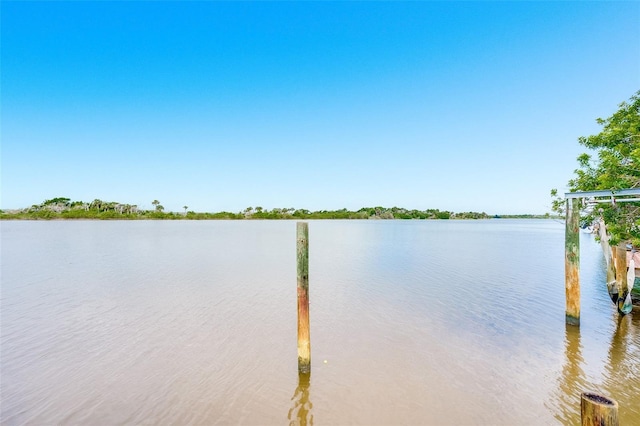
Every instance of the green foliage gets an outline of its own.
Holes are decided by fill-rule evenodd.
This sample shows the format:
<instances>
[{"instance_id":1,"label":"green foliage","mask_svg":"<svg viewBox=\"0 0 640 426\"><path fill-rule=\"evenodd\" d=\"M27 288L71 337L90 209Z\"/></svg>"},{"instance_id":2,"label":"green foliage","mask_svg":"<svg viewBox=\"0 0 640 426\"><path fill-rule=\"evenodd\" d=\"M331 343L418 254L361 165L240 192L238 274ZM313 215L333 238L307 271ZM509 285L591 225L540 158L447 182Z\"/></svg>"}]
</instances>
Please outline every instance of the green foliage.
<instances>
[{"instance_id":1,"label":"green foliage","mask_svg":"<svg viewBox=\"0 0 640 426\"><path fill-rule=\"evenodd\" d=\"M546 213L542 215L534 214L517 214L497 215L493 216L493 218L516 219L552 219L550 218L557 219L562 219L562 216L558 215L553 215L549 213Z\"/></svg>"},{"instance_id":2,"label":"green foliage","mask_svg":"<svg viewBox=\"0 0 640 426\"><path fill-rule=\"evenodd\" d=\"M152 203L152 205L154 205L156 213L157 212L162 212L164 211L164 207L162 206L158 200L153 200Z\"/></svg>"},{"instance_id":3,"label":"green foliage","mask_svg":"<svg viewBox=\"0 0 640 426\"><path fill-rule=\"evenodd\" d=\"M56 217L56 213L50 210L40 210L38 211L33 213L34 218L37 219L53 219Z\"/></svg>"},{"instance_id":4,"label":"green foliage","mask_svg":"<svg viewBox=\"0 0 640 426\"><path fill-rule=\"evenodd\" d=\"M599 134L578 138L579 143L594 152L591 154L583 153L577 158L579 167L575 171L575 177L568 182L569 191L616 190L640 187L640 90L626 102L621 103L618 110L610 117L605 119L598 118L597 123L603 127ZM640 247L640 203L601 204L595 209L585 211L585 220L591 221L600 216L605 220L611 235L611 244L616 244L621 241L629 241L636 247ZM552 190L552 209L561 214L564 210L564 200L559 197L556 190Z\"/></svg>"},{"instance_id":5,"label":"green foliage","mask_svg":"<svg viewBox=\"0 0 640 426\"><path fill-rule=\"evenodd\" d=\"M88 211L77 209L71 209L62 212L61 217L65 219L94 219L98 218L98 214L99 214L96 210L92 210Z\"/></svg>"},{"instance_id":6,"label":"green foliage","mask_svg":"<svg viewBox=\"0 0 640 426\"><path fill-rule=\"evenodd\" d=\"M589 149L596 151L597 158L593 159L589 154L582 154L578 159L580 167L576 172L577 177L569 182L569 186L574 190L615 189L635 188L640 187L640 90L630 100L619 105L619 110L607 119L597 119L598 124L604 127L599 134L579 138L579 143Z\"/></svg>"},{"instance_id":7,"label":"green foliage","mask_svg":"<svg viewBox=\"0 0 640 426\"><path fill-rule=\"evenodd\" d=\"M489 215L484 212L480 213L476 212L463 212L461 213L457 213L455 214L455 218L460 219L486 219L490 217Z\"/></svg>"},{"instance_id":8,"label":"green foliage","mask_svg":"<svg viewBox=\"0 0 640 426\"><path fill-rule=\"evenodd\" d=\"M214 219L221 220L230 220L243 219L245 215L228 212L208 213L198 213L191 211L189 211L186 216L182 217L191 220L216 220Z\"/></svg>"},{"instance_id":9,"label":"green foliage","mask_svg":"<svg viewBox=\"0 0 640 426\"><path fill-rule=\"evenodd\" d=\"M48 200L46 200L40 205L44 206L56 204L60 204L62 205L69 206L71 201L69 198L61 197L57 197L59 198L55 198Z\"/></svg>"},{"instance_id":10,"label":"green foliage","mask_svg":"<svg viewBox=\"0 0 640 426\"><path fill-rule=\"evenodd\" d=\"M284 208L274 208L270 210L259 207L249 207L237 213L223 211L214 213L201 213L190 211L182 213L165 212L163 207L158 200L153 200L154 210L138 211L137 206L95 199L90 203L79 201L72 201L68 198L58 197L19 211L0 212L0 219L74 219L119 220L146 219L161 220L230 220L247 219L251 220L302 219L485 219L491 217L485 213L473 212L455 213L436 209L418 210L410 210L398 207L386 208L381 206L373 207L364 207L355 212L347 209L311 211L306 209ZM184 205L185 211L189 208Z\"/></svg>"}]
</instances>

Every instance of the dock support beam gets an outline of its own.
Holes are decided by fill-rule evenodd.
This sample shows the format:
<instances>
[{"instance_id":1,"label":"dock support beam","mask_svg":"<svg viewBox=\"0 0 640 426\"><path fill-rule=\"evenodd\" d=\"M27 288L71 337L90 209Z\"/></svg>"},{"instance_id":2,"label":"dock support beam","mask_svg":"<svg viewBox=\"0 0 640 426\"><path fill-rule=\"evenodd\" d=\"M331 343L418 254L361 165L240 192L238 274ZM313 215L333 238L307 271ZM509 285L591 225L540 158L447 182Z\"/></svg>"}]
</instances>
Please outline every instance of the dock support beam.
<instances>
[{"instance_id":1,"label":"dock support beam","mask_svg":"<svg viewBox=\"0 0 640 426\"><path fill-rule=\"evenodd\" d=\"M566 313L565 318L568 325L580 326L580 291L579 268L580 259L579 236L579 223L580 203L579 199L568 198L566 201L566 217L565 240L565 282L566 304Z\"/></svg>"},{"instance_id":2,"label":"dock support beam","mask_svg":"<svg viewBox=\"0 0 640 426\"><path fill-rule=\"evenodd\" d=\"M308 223L304 222L297 222L297 299L298 321L298 338L297 342L298 352L298 371L302 374L310 372L310 341L309 318L309 273L308 228Z\"/></svg>"}]
</instances>

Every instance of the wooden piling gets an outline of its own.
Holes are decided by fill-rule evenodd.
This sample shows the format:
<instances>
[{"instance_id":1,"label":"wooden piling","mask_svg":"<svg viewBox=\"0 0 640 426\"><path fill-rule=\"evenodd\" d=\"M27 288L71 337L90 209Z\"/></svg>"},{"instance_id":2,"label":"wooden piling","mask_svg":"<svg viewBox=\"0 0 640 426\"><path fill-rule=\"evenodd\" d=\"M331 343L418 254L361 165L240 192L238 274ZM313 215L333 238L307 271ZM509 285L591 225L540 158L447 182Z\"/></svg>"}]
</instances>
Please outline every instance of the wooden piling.
<instances>
[{"instance_id":1,"label":"wooden piling","mask_svg":"<svg viewBox=\"0 0 640 426\"><path fill-rule=\"evenodd\" d=\"M580 326L580 291L579 268L580 259L579 246L579 219L580 205L578 199L568 198L566 201L566 217L565 240L565 281L566 311L565 318L567 324Z\"/></svg>"},{"instance_id":2,"label":"wooden piling","mask_svg":"<svg viewBox=\"0 0 640 426\"><path fill-rule=\"evenodd\" d=\"M310 340L309 317L309 287L308 242L308 222L297 222L297 297L298 319L298 339L297 343L298 351L298 367L299 373L310 373Z\"/></svg>"},{"instance_id":3,"label":"wooden piling","mask_svg":"<svg viewBox=\"0 0 640 426\"><path fill-rule=\"evenodd\" d=\"M616 249L615 253L616 277L616 285L618 289L620 299L623 298L626 294L628 290L627 285L627 254L625 244L620 244Z\"/></svg>"},{"instance_id":4,"label":"wooden piling","mask_svg":"<svg viewBox=\"0 0 640 426\"><path fill-rule=\"evenodd\" d=\"M618 404L616 401L606 397L592 393L581 393L581 426L619 426L618 411Z\"/></svg>"},{"instance_id":5,"label":"wooden piling","mask_svg":"<svg viewBox=\"0 0 640 426\"><path fill-rule=\"evenodd\" d=\"M599 224L599 230L600 242L607 266L607 270L606 274L607 278L607 285L609 285L615 281L615 251L615 247L611 247L609 243L609 237L606 230L606 225L604 220L600 219Z\"/></svg>"}]
</instances>

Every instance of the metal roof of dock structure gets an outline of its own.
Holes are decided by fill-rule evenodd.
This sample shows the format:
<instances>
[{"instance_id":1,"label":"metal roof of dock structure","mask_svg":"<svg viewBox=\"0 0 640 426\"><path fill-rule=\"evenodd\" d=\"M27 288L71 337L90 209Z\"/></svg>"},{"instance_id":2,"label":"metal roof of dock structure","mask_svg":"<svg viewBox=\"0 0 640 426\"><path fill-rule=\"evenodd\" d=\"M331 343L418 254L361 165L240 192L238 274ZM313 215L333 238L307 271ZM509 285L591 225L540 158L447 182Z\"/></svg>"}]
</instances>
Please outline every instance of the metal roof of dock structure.
<instances>
[{"instance_id":1,"label":"metal roof of dock structure","mask_svg":"<svg viewBox=\"0 0 640 426\"><path fill-rule=\"evenodd\" d=\"M636 202L640 201L640 188L635 188L631 189L609 190L584 191L564 193L564 199L577 199L584 198L593 199L592 202L611 202L612 198L616 202ZM606 198L607 199L597 199L600 198Z\"/></svg>"}]
</instances>

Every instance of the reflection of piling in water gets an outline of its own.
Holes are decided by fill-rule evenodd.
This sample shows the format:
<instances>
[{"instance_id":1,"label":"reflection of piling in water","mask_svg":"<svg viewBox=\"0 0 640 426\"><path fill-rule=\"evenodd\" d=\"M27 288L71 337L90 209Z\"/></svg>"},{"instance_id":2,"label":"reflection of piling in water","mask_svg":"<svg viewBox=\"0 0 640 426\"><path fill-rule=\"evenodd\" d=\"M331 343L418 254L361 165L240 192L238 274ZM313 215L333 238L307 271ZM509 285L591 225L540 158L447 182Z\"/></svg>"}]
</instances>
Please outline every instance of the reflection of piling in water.
<instances>
[{"instance_id":1,"label":"reflection of piling in water","mask_svg":"<svg viewBox=\"0 0 640 426\"><path fill-rule=\"evenodd\" d=\"M555 418L562 424L572 424L607 426L618 425L613 419L618 417L618 403L597 393L583 393L588 389L593 387L586 378L583 368L585 363L582 353L582 349L580 329L566 324L565 329L565 358L556 395L551 402L555 406L556 412ZM609 363L605 366L609 372L610 379L602 386L596 386L598 392L602 391L617 398L625 395L624 385L633 379L633 366L625 362L625 356L629 355L629 350L626 346L625 339L631 317L620 317L616 331L612 336L609 352ZM628 400L619 401L622 405L621 412L622 417L629 416ZM576 403L578 395L581 395L581 403L579 411ZM615 404L615 415L610 413ZM602 424L594 419L604 419Z\"/></svg>"},{"instance_id":2,"label":"reflection of piling in water","mask_svg":"<svg viewBox=\"0 0 640 426\"><path fill-rule=\"evenodd\" d=\"M309 288L308 245L308 223L304 222L297 222L297 297L298 319L298 369L299 373L310 373L310 342L309 319Z\"/></svg>"},{"instance_id":3,"label":"reflection of piling in water","mask_svg":"<svg viewBox=\"0 0 640 426\"><path fill-rule=\"evenodd\" d=\"M309 399L310 373L300 373L299 378L298 385L291 399L293 401L293 405L288 414L288 418L291 426L300 426L313 425L313 416L312 411L313 405Z\"/></svg>"},{"instance_id":4,"label":"reflection of piling in water","mask_svg":"<svg viewBox=\"0 0 640 426\"><path fill-rule=\"evenodd\" d=\"M558 397L553 404L559 404L558 411L556 418L563 424L576 424L578 419L578 413L576 409L576 396L583 391L585 384L585 375L583 371L583 366L584 360L582 354L582 348L580 336L580 329L567 324L565 327L565 360L559 381Z\"/></svg>"},{"instance_id":5,"label":"reflection of piling in water","mask_svg":"<svg viewBox=\"0 0 640 426\"><path fill-rule=\"evenodd\" d=\"M619 403L619 417L623 420L623 424L629 419L637 419L640 412L637 402L637 392L633 392L633 387L637 380L637 372L640 365L637 358L637 346L633 341L637 341L637 337L640 330L637 325L638 317L633 315L621 316L615 314L617 322L616 328L611 337L605 369L606 385L603 389L607 394L615 398Z\"/></svg>"},{"instance_id":6,"label":"reflection of piling in water","mask_svg":"<svg viewBox=\"0 0 640 426\"><path fill-rule=\"evenodd\" d=\"M606 368L610 377L620 379L627 378L625 374L627 365L625 365L625 358L629 355L626 343L626 337L628 333L630 317L626 317L618 316L616 328L611 338L608 351L608 362Z\"/></svg>"},{"instance_id":7,"label":"reflection of piling in water","mask_svg":"<svg viewBox=\"0 0 640 426\"><path fill-rule=\"evenodd\" d=\"M575 393L574 391L584 384L584 373L582 367L584 360L582 354L582 349L580 331L581 330L565 326L565 351L566 363L563 372L564 379L563 382L567 388L568 393Z\"/></svg>"}]
</instances>

